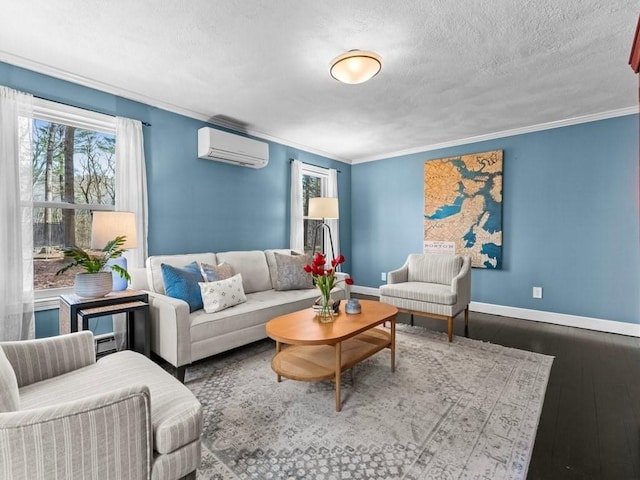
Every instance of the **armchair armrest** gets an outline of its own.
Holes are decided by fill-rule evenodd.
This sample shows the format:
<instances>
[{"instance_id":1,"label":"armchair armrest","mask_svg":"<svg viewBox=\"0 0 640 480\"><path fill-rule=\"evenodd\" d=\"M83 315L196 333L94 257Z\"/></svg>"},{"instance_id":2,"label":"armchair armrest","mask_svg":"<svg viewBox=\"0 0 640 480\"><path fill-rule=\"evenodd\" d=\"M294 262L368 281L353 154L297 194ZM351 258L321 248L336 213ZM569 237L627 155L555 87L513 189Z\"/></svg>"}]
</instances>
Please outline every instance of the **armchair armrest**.
<instances>
[{"instance_id":1,"label":"armchair armrest","mask_svg":"<svg viewBox=\"0 0 640 480\"><path fill-rule=\"evenodd\" d=\"M57 376L95 363L96 357L94 340L92 332L84 331L53 337L33 340L2 342L0 345L14 370L19 387Z\"/></svg>"},{"instance_id":2,"label":"armchair armrest","mask_svg":"<svg viewBox=\"0 0 640 480\"><path fill-rule=\"evenodd\" d=\"M457 294L458 298L457 303L463 305L468 305L470 302L471 276L471 261L469 256L463 256L463 263L460 272L452 280L451 288Z\"/></svg>"},{"instance_id":3,"label":"armchair armrest","mask_svg":"<svg viewBox=\"0 0 640 480\"><path fill-rule=\"evenodd\" d=\"M403 283L408 281L408 265L406 264L401 267L401 268L391 271L387 273L387 284Z\"/></svg>"},{"instance_id":4,"label":"armchair armrest","mask_svg":"<svg viewBox=\"0 0 640 480\"><path fill-rule=\"evenodd\" d=\"M179 367L190 364L192 360L191 352L190 319L189 305L183 300L173 298L166 295L153 292L145 291L148 295L150 308L151 334L151 350L163 358L175 367Z\"/></svg>"},{"instance_id":5,"label":"armchair armrest","mask_svg":"<svg viewBox=\"0 0 640 480\"><path fill-rule=\"evenodd\" d=\"M149 389L145 386L132 386L70 402L29 410L0 413L0 436L3 445L2 460L0 467L0 478L23 480L38 478L92 478L98 472L113 472L119 478L151 478L152 454L153 447Z\"/></svg>"}]
</instances>

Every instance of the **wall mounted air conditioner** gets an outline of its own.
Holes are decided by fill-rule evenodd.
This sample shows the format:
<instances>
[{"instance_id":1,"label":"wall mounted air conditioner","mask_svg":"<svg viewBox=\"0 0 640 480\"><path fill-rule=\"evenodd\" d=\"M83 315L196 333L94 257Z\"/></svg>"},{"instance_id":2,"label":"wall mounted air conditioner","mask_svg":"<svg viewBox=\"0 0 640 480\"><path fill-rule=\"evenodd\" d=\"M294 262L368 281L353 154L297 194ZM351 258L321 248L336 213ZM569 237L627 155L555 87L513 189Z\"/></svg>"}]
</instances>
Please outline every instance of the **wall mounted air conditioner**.
<instances>
[{"instance_id":1,"label":"wall mounted air conditioner","mask_svg":"<svg viewBox=\"0 0 640 480\"><path fill-rule=\"evenodd\" d=\"M269 157L269 149L267 143L238 135L221 131L213 128L203 127L198 130L198 158L213 160L253 168L262 168L267 165Z\"/></svg>"}]
</instances>

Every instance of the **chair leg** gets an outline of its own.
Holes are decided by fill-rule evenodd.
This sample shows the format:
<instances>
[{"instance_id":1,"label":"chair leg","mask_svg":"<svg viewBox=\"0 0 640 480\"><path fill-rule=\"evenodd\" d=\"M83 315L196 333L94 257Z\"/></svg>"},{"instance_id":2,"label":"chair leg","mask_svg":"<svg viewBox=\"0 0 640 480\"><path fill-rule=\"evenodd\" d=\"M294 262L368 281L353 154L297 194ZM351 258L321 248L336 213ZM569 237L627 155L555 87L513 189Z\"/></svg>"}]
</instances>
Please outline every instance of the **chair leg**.
<instances>
[{"instance_id":1,"label":"chair leg","mask_svg":"<svg viewBox=\"0 0 640 480\"><path fill-rule=\"evenodd\" d=\"M448 324L448 341L451 342L452 342L453 334L453 317L449 316L448 318L447 316Z\"/></svg>"},{"instance_id":2,"label":"chair leg","mask_svg":"<svg viewBox=\"0 0 640 480\"><path fill-rule=\"evenodd\" d=\"M185 374L186 368L186 366L180 366L182 367L177 367L175 370L175 377L182 383L184 383Z\"/></svg>"},{"instance_id":3,"label":"chair leg","mask_svg":"<svg viewBox=\"0 0 640 480\"><path fill-rule=\"evenodd\" d=\"M414 326L414 317L412 313L410 316L410 325L413 326Z\"/></svg>"},{"instance_id":4,"label":"chair leg","mask_svg":"<svg viewBox=\"0 0 640 480\"><path fill-rule=\"evenodd\" d=\"M469 338L469 329L468 325L469 315L469 310L468 306L467 306L464 311L464 319L465 323L464 330L464 336L467 338Z\"/></svg>"}]
</instances>

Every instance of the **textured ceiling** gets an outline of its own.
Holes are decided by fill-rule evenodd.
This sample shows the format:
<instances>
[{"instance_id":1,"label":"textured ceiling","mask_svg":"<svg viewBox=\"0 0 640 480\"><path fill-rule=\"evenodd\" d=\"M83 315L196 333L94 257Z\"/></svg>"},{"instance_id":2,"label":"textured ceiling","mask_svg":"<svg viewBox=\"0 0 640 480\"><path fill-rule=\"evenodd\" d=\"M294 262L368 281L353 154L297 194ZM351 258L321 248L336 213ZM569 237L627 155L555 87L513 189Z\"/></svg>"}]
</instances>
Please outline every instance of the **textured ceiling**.
<instances>
[{"instance_id":1,"label":"textured ceiling","mask_svg":"<svg viewBox=\"0 0 640 480\"><path fill-rule=\"evenodd\" d=\"M224 125L235 125L246 131L348 161L365 159L455 140L630 107L637 105L636 79L627 63L640 4L636 1L610 0L473 0L469 1L379 0L180 0L0 0L0 60L91 84L122 95ZM330 78L327 65L334 56L354 48L375 51L384 58L381 74L362 85L343 85Z\"/></svg>"}]
</instances>

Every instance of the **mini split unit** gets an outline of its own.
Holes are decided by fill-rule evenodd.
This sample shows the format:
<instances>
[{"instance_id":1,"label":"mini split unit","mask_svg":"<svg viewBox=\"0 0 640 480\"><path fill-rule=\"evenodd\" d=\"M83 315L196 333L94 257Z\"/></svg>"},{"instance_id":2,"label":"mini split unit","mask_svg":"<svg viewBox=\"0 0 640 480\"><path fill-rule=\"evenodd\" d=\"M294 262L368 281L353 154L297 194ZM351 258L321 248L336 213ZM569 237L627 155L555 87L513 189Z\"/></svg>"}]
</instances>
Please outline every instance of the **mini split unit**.
<instances>
[{"instance_id":1,"label":"mini split unit","mask_svg":"<svg viewBox=\"0 0 640 480\"><path fill-rule=\"evenodd\" d=\"M217 161L253 168L263 168L268 164L269 156L269 149L267 143L238 135L221 131L213 128L203 127L198 130L198 158L207 159Z\"/></svg>"}]
</instances>

